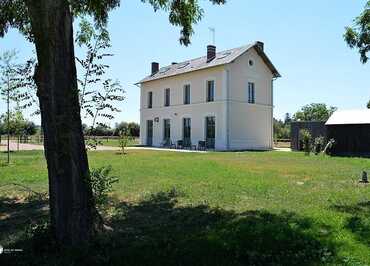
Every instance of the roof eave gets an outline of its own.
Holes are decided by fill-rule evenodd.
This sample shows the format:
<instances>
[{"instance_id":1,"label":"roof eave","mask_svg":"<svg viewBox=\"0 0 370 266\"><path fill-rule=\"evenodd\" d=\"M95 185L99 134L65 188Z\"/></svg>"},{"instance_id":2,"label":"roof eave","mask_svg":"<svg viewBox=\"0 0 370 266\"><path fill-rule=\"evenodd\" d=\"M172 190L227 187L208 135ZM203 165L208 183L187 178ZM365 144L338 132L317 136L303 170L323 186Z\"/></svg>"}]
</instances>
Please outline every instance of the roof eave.
<instances>
[{"instance_id":1,"label":"roof eave","mask_svg":"<svg viewBox=\"0 0 370 266\"><path fill-rule=\"evenodd\" d=\"M351 125L370 125L370 123L366 122L362 122L354 123L356 122L351 122L349 123L328 123L330 124L325 123L325 126L336 126Z\"/></svg>"},{"instance_id":2,"label":"roof eave","mask_svg":"<svg viewBox=\"0 0 370 266\"><path fill-rule=\"evenodd\" d=\"M265 52L258 47L257 43L253 46L254 48L263 60L268 67L272 73L274 77L274 78L278 78L282 77L281 75L271 61L268 57Z\"/></svg>"}]
</instances>

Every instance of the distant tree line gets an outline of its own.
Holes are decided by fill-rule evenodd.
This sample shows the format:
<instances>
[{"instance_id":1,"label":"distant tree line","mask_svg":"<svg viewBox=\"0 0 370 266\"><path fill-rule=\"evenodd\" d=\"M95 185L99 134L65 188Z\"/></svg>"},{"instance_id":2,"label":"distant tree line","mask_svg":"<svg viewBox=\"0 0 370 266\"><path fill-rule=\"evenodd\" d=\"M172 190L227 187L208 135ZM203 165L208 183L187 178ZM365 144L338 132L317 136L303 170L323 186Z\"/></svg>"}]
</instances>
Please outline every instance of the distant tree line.
<instances>
[{"instance_id":1,"label":"distant tree line","mask_svg":"<svg viewBox=\"0 0 370 266\"><path fill-rule=\"evenodd\" d=\"M337 108L332 106L328 106L323 103L310 103L312 104L305 105L292 116L288 113L285 114L284 120L274 119L274 125L273 123L274 131L274 139L290 139L290 123L296 121L327 121L333 112L337 110Z\"/></svg>"},{"instance_id":2,"label":"distant tree line","mask_svg":"<svg viewBox=\"0 0 370 266\"><path fill-rule=\"evenodd\" d=\"M334 113L337 109L338 108L331 106L330 107L323 103L312 103L302 107L302 108L293 115L293 121L327 121L333 112Z\"/></svg>"},{"instance_id":3,"label":"distant tree line","mask_svg":"<svg viewBox=\"0 0 370 266\"><path fill-rule=\"evenodd\" d=\"M292 119L291 118L289 113L286 113L285 116L284 120L282 120L274 118L273 124L274 134L274 139L289 139L290 137L290 123Z\"/></svg>"},{"instance_id":4,"label":"distant tree line","mask_svg":"<svg viewBox=\"0 0 370 266\"><path fill-rule=\"evenodd\" d=\"M9 127L9 131L10 135L15 136L21 136L28 135L26 136L35 135L39 130L40 132L40 126L38 126L33 122L26 119L25 119L20 111L13 111L15 112L10 112ZM8 133L8 129L7 116L8 115L4 114L0 116L0 135L4 135Z\"/></svg>"},{"instance_id":5,"label":"distant tree line","mask_svg":"<svg viewBox=\"0 0 370 266\"><path fill-rule=\"evenodd\" d=\"M87 125L83 124L83 130L85 135L89 135L90 134L94 136L119 136L122 131L127 132L130 136L135 137L139 137L140 133L140 126L138 123L132 122L119 122L121 123L116 123L114 127L113 128L106 125L100 125L96 126L92 131Z\"/></svg>"},{"instance_id":6,"label":"distant tree line","mask_svg":"<svg viewBox=\"0 0 370 266\"><path fill-rule=\"evenodd\" d=\"M29 136L34 135L41 132L41 127L33 122L28 120L24 118L23 114L19 111L10 112L10 120L9 127L10 135L15 136L23 136L25 135ZM121 131L127 132L127 134L133 137L139 137L140 131L140 127L138 123L132 122L122 122L116 123L113 128L108 126L98 125L91 133L95 136L119 136ZM7 120L7 116L5 112L4 114L0 115L0 135L6 135L8 131ZM84 134L87 135L91 132L88 126L84 124L83 126Z\"/></svg>"}]
</instances>

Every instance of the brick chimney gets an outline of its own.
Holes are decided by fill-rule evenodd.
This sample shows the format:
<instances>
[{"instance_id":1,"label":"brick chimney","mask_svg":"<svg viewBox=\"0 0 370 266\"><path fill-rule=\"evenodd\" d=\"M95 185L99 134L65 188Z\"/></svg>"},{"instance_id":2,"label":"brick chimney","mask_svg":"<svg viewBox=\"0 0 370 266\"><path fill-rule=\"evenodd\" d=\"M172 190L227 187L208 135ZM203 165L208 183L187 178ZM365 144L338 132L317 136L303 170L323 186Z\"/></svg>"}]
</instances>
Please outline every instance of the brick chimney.
<instances>
[{"instance_id":1,"label":"brick chimney","mask_svg":"<svg viewBox=\"0 0 370 266\"><path fill-rule=\"evenodd\" d=\"M258 41L257 40L256 45L261 51L264 51L264 43L260 41Z\"/></svg>"},{"instance_id":2,"label":"brick chimney","mask_svg":"<svg viewBox=\"0 0 370 266\"><path fill-rule=\"evenodd\" d=\"M207 63L213 60L216 56L216 46L212 45L208 45L207 48Z\"/></svg>"},{"instance_id":3,"label":"brick chimney","mask_svg":"<svg viewBox=\"0 0 370 266\"><path fill-rule=\"evenodd\" d=\"M151 75L152 75L156 74L159 70L159 63L155 62L152 62L151 65Z\"/></svg>"}]
</instances>

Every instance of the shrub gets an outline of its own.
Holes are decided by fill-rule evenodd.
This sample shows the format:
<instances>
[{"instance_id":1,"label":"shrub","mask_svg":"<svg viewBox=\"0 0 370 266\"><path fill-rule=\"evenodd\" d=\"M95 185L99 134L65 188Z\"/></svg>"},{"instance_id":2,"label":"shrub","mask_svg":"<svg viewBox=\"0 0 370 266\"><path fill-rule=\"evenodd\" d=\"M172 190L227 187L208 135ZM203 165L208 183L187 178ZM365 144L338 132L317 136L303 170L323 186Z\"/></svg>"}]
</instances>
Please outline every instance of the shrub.
<instances>
[{"instance_id":1,"label":"shrub","mask_svg":"<svg viewBox=\"0 0 370 266\"><path fill-rule=\"evenodd\" d=\"M107 203L108 201L108 193L112 191L113 185L113 184L118 182L118 177L111 175L112 168L109 164L109 166L105 166L91 170L90 176L92 189L95 202L98 207L103 205Z\"/></svg>"},{"instance_id":2,"label":"shrub","mask_svg":"<svg viewBox=\"0 0 370 266\"><path fill-rule=\"evenodd\" d=\"M130 134L128 130L121 130L119 136L119 146L121 149L122 155L126 154L125 153L125 149L130 141L132 140L132 136Z\"/></svg>"},{"instance_id":3,"label":"shrub","mask_svg":"<svg viewBox=\"0 0 370 266\"><path fill-rule=\"evenodd\" d=\"M100 140L95 136L89 136L85 141L86 149L89 150L96 150L98 145L102 145L102 141Z\"/></svg>"},{"instance_id":4,"label":"shrub","mask_svg":"<svg viewBox=\"0 0 370 266\"><path fill-rule=\"evenodd\" d=\"M313 144L313 150L315 154L316 155L320 153L324 148L325 138L322 136L318 136L320 137L316 137Z\"/></svg>"},{"instance_id":5,"label":"shrub","mask_svg":"<svg viewBox=\"0 0 370 266\"><path fill-rule=\"evenodd\" d=\"M301 141L303 142L303 148L305 152L306 155L309 155L311 150L311 139L312 139L311 135L309 131L305 129L301 129L299 133Z\"/></svg>"}]
</instances>

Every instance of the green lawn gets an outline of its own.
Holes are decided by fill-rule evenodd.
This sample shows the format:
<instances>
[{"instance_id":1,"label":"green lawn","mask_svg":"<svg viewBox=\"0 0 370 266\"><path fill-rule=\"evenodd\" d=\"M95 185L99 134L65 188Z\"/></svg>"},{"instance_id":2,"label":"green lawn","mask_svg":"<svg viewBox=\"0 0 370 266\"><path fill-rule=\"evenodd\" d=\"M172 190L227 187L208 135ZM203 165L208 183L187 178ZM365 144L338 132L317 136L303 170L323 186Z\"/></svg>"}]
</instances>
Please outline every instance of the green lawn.
<instances>
[{"instance_id":1,"label":"green lawn","mask_svg":"<svg viewBox=\"0 0 370 266\"><path fill-rule=\"evenodd\" d=\"M109 146L118 147L119 145L119 139L106 139L103 138L99 140L102 142L98 145ZM138 138L134 138L128 142L127 146L132 146L137 145L139 144L139 140Z\"/></svg>"},{"instance_id":2,"label":"green lawn","mask_svg":"<svg viewBox=\"0 0 370 266\"><path fill-rule=\"evenodd\" d=\"M306 156L302 153L274 152L207 153L203 154L131 150L124 156L112 152L89 152L90 167L112 165L114 175L118 176L120 181L114 187L111 204L106 218L115 230L110 240L103 240L109 251L100 246L110 264L173 265L318 265L322 264L341 265L370 265L370 186L357 183L362 170L370 170L370 159L352 158L337 158L318 156ZM4 167L5 154L0 154L0 243L13 243L17 241L20 226L9 225L12 221L11 206L18 206L20 211L27 210L28 219L32 218L32 210L38 210L32 202L22 202L14 198L29 194L13 186L3 186L9 183L20 183L40 192L47 191L47 176L42 152L21 152L12 154L13 165ZM94 262L102 256L93 256Z\"/></svg>"}]
</instances>

